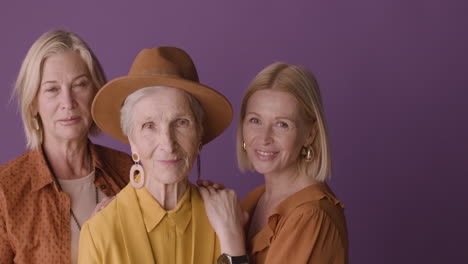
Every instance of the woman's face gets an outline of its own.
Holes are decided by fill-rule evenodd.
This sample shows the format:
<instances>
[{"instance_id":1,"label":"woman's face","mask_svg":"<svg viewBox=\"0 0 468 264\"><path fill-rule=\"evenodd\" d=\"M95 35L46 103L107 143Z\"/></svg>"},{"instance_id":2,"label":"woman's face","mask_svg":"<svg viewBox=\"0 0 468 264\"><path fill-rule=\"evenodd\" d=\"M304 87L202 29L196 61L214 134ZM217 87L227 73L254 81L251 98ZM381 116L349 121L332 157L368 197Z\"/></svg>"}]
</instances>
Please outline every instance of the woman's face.
<instances>
[{"instance_id":1,"label":"woman's face","mask_svg":"<svg viewBox=\"0 0 468 264\"><path fill-rule=\"evenodd\" d=\"M300 157L300 152L302 147L311 143L311 129L307 127L302 117L298 102L291 94L287 92L269 89L256 91L247 102L246 113L243 123L243 135L246 146L246 150L247 156L256 171L262 174L295 173L296 168L295 164Z\"/></svg>"},{"instance_id":2,"label":"woman's face","mask_svg":"<svg viewBox=\"0 0 468 264\"><path fill-rule=\"evenodd\" d=\"M65 141L86 138L89 130L92 124L90 109L95 92L90 76L84 61L77 52L71 51L66 51L47 58L44 62L40 86L33 105L33 114L39 114L41 119L44 132L44 142L52 138L56 141Z\"/></svg>"},{"instance_id":3,"label":"woman's face","mask_svg":"<svg viewBox=\"0 0 468 264\"><path fill-rule=\"evenodd\" d=\"M148 95L141 99L137 102L132 110L131 109L134 120L130 141L132 152L138 152L146 174L153 179L162 184L171 184L179 182L187 178L197 154L201 138L197 130L197 125L194 118L187 95L181 90L173 88L159 88Z\"/></svg>"}]
</instances>

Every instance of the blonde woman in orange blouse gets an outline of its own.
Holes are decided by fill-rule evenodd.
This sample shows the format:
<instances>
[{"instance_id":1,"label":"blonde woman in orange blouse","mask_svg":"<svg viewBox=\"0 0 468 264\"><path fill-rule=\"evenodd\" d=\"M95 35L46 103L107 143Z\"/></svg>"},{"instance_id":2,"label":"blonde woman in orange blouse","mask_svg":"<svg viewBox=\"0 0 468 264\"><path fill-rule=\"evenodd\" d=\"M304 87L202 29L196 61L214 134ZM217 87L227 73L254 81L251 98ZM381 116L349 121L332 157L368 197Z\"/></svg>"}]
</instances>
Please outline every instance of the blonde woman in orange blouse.
<instances>
[{"instance_id":1,"label":"blonde woman in orange blouse","mask_svg":"<svg viewBox=\"0 0 468 264\"><path fill-rule=\"evenodd\" d=\"M57 30L47 32L35 41L24 59L15 87L27 141L28 152L0 166L0 263L77 263L77 256L80 227L90 216L97 204L106 197L116 195L128 182L128 171L131 166L131 159L127 154L91 143L87 136L98 131L92 120L90 108L93 98L105 81L104 74L96 58L86 43L74 33Z\"/></svg>"},{"instance_id":2,"label":"blonde woman in orange blouse","mask_svg":"<svg viewBox=\"0 0 468 264\"><path fill-rule=\"evenodd\" d=\"M241 170L252 170L264 175L265 183L246 196L241 205L250 217L245 230L248 250L250 254L250 262L258 264L291 263L325 263L340 264L347 263L348 255L348 236L342 204L336 197L325 182L330 176L331 165L329 144L319 87L313 75L302 67L283 63L274 63L260 72L251 83L242 100L237 136L238 162ZM243 222L235 192L228 190L217 190L212 187L205 187L201 192L204 199L210 221L218 234L226 234L240 248L246 246L241 242L244 237L242 226Z\"/></svg>"}]
</instances>

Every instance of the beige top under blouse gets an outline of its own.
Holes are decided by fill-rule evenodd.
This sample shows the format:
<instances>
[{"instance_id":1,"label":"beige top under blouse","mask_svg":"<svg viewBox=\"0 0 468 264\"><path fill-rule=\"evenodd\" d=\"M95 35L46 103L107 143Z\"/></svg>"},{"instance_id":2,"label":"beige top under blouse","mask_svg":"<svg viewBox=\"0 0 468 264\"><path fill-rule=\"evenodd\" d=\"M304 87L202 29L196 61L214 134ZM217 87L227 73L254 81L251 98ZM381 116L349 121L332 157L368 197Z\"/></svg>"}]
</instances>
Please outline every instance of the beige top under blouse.
<instances>
[{"instance_id":1,"label":"beige top under blouse","mask_svg":"<svg viewBox=\"0 0 468 264\"><path fill-rule=\"evenodd\" d=\"M98 196L98 201L101 201L106 195L97 188L94 183L95 177L94 169L89 175L82 178L69 180L62 179L58 179L63 191L69 195L71 202L71 207L81 227L90 217L96 206L96 189ZM80 231L75 221L72 216L71 221L71 250L72 264L76 264L78 257L78 247Z\"/></svg>"}]
</instances>

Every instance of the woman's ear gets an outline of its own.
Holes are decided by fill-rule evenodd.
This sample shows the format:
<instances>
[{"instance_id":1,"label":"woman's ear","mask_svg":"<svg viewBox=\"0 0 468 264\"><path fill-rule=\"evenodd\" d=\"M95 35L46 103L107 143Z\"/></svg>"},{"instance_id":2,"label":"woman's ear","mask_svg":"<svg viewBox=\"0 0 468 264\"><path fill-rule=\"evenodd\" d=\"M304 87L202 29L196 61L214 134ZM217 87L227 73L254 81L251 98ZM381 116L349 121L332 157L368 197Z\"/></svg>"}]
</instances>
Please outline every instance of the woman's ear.
<instances>
[{"instance_id":1,"label":"woman's ear","mask_svg":"<svg viewBox=\"0 0 468 264\"><path fill-rule=\"evenodd\" d=\"M30 109L31 113L33 117L37 117L35 116L38 115L38 112L37 99L34 99L31 104Z\"/></svg>"},{"instance_id":2,"label":"woman's ear","mask_svg":"<svg viewBox=\"0 0 468 264\"><path fill-rule=\"evenodd\" d=\"M132 140L131 137L128 137L129 142L131 150L131 153L137 153L139 154L138 150L136 146Z\"/></svg>"},{"instance_id":3,"label":"woman's ear","mask_svg":"<svg viewBox=\"0 0 468 264\"><path fill-rule=\"evenodd\" d=\"M318 133L318 130L317 123L315 120L314 123L308 127L308 134L306 140L306 146L308 146L312 145L315 141L317 137Z\"/></svg>"}]
</instances>

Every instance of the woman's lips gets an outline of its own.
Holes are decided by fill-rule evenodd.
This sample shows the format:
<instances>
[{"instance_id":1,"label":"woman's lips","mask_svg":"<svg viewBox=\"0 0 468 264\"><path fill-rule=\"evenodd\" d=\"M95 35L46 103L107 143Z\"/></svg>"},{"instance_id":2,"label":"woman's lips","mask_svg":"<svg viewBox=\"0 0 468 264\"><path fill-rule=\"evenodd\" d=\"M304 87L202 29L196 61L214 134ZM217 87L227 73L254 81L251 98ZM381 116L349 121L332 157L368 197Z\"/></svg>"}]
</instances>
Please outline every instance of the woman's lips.
<instances>
[{"instance_id":1,"label":"woman's lips","mask_svg":"<svg viewBox=\"0 0 468 264\"><path fill-rule=\"evenodd\" d=\"M255 154L258 159L265 161L267 161L275 159L278 153L278 152L271 151L259 150L255 150Z\"/></svg>"},{"instance_id":2,"label":"woman's lips","mask_svg":"<svg viewBox=\"0 0 468 264\"><path fill-rule=\"evenodd\" d=\"M158 160L158 162L164 165L168 166L175 165L181 161L181 159L161 159L163 160Z\"/></svg>"},{"instance_id":3,"label":"woman's lips","mask_svg":"<svg viewBox=\"0 0 468 264\"><path fill-rule=\"evenodd\" d=\"M63 125L67 126L69 125L73 125L79 123L81 121L81 117L77 116L71 116L73 117L63 119L59 119L58 122Z\"/></svg>"}]
</instances>

